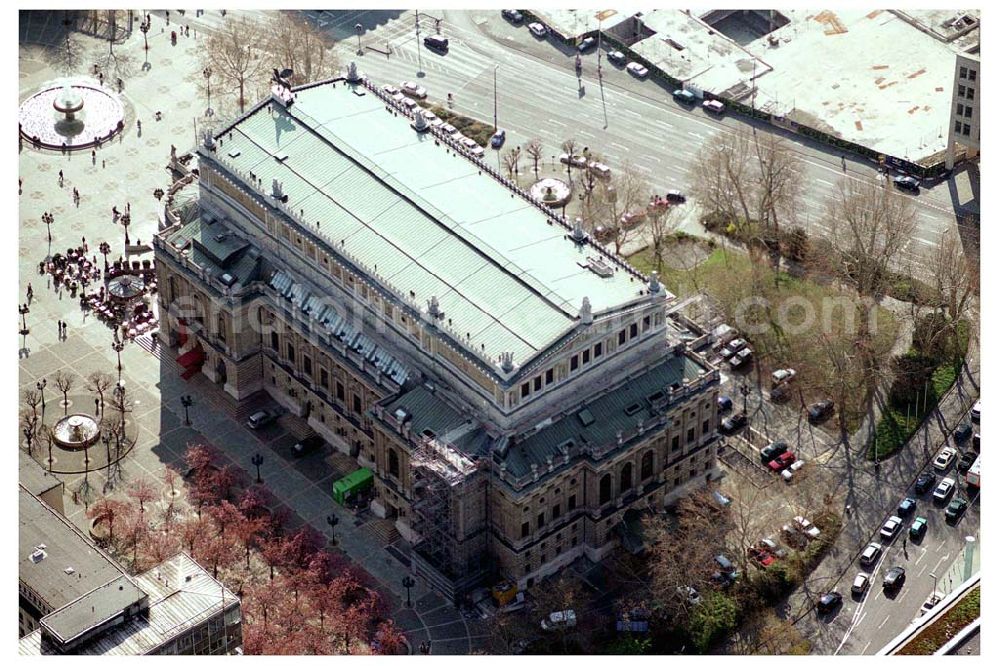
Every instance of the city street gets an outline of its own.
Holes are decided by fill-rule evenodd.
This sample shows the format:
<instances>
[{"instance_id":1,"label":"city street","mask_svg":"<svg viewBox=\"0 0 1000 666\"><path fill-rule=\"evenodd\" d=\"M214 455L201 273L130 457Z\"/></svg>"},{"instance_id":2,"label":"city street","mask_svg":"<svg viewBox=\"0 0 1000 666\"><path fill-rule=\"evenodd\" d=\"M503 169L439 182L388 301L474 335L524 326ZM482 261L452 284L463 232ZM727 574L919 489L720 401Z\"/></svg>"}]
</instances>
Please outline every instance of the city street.
<instances>
[{"instance_id":1,"label":"city street","mask_svg":"<svg viewBox=\"0 0 1000 666\"><path fill-rule=\"evenodd\" d=\"M708 116L699 107L686 108L671 100L669 91L651 80L639 81L603 59L603 87L596 78L597 53L585 55L582 79L578 80L573 69L574 52L551 39L538 40L523 26L514 26L503 20L497 11L427 11L428 15L443 16L441 32L451 41L446 56L417 45L413 14L406 14L371 29L359 13L326 12L324 29L332 35L343 35L359 21L367 28L361 39L366 54L357 56L357 40L346 37L337 47L342 62L356 61L361 71L378 84L415 80L428 89L429 99L443 104L448 93L454 94L454 110L488 121L493 119L495 67L499 125L509 131L508 145L522 144L538 136L553 160L561 151L561 142L571 137L600 154L612 168L627 161L647 177L653 191L688 187L691 166L705 141L718 132L730 131L750 121L734 115ZM839 153L798 136L787 135L804 162L805 193L800 224L816 231L826 228L822 219L843 175ZM926 188L915 198L918 228L909 250L915 258L935 246L946 229L955 227L957 216L947 181ZM867 179L878 177L873 165L848 157L849 177ZM434 21L422 18L421 36L434 30ZM391 55L385 55L387 41L391 46ZM779 131L757 123L764 131Z\"/></svg>"}]
</instances>

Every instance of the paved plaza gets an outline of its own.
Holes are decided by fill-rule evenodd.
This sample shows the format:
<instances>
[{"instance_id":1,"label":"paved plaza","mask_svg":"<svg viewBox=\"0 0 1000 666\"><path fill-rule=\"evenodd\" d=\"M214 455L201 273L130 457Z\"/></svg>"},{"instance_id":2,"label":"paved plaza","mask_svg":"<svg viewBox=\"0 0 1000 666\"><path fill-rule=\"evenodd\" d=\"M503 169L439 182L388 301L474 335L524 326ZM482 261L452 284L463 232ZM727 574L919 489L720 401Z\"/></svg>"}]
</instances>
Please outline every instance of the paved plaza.
<instances>
[{"instance_id":1,"label":"paved plaza","mask_svg":"<svg viewBox=\"0 0 1000 666\"><path fill-rule=\"evenodd\" d=\"M112 332L105 324L84 312L65 289L56 290L47 276L39 274L39 263L49 255L86 242L92 254L103 240L112 246L111 260L124 253L124 229L113 221L112 206L123 209L130 203L132 223L128 231L133 243L148 244L157 228L162 205L152 193L171 184L166 166L172 144L182 155L194 144L195 124L202 119L206 103L200 85L202 63L199 59L202 34L179 38L172 47L162 17L153 14L148 67L143 68L143 39L138 30L115 50L135 64L124 78L125 131L95 152L36 151L25 143L19 156L20 199L19 304L27 302L25 291L30 283L34 291L26 318L29 333L19 339L19 387L23 392L48 377L45 395L48 410L62 411L52 377L59 369L76 375L75 393L84 394L85 377L95 370L117 374ZM262 480L290 512L292 528L305 523L328 535L327 516L334 512L340 519L336 529L339 549L376 579L397 623L405 630L412 645L431 640L434 653L468 653L480 646L486 635L478 620L469 619L419 582L412 592L414 607L408 610L400 581L409 573L405 544L388 521L380 521L366 511L358 515L333 503L330 484L350 469L350 462L335 454L294 459L290 452L296 423L283 423L256 434L244 426L246 407L237 408L219 387L200 374L185 382L170 350L160 348L147 336L127 344L121 354L122 378L134 403L131 415L137 443L125 459L113 493L122 492L126 483L143 476L160 485L164 465L179 463L189 443L209 442L223 453L224 460L254 474L251 456L263 454ZM52 58L53 48L38 42L56 38L60 27L53 11L21 16L20 102L65 73ZM83 528L86 524L84 497L73 497L83 475L64 474L66 515ZM84 51L79 74L89 77L92 62L107 49L106 42L80 35ZM106 472L90 472L90 485L98 491L106 486ZM190 426L185 426L180 397L191 394ZM46 211L54 216L51 247L41 217ZM67 322L67 335L58 335L58 321ZM73 205L73 187L81 193L79 205ZM130 258L153 259L151 253ZM142 120L141 135L135 121Z\"/></svg>"}]
</instances>

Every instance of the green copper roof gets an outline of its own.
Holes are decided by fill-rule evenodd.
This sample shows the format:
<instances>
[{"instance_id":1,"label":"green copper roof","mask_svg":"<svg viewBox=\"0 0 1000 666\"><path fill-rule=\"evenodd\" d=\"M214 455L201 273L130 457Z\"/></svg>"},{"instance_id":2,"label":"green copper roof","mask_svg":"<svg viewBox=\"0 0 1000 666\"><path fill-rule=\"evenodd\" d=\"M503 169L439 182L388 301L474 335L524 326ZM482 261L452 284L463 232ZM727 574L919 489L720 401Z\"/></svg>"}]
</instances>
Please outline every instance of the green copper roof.
<instances>
[{"instance_id":1,"label":"green copper roof","mask_svg":"<svg viewBox=\"0 0 1000 666\"><path fill-rule=\"evenodd\" d=\"M480 170L478 165L436 144L433 135L416 133L404 117L392 115L375 95L341 82L297 90L295 103L288 110L271 101L224 133L214 156L247 179L252 172L263 194L270 195L274 177L281 182L289 210L303 215L306 226L408 297L412 290L421 309L435 296L444 315L439 325L468 347L495 359L503 351L513 352L515 363L522 364L573 327L584 297L589 297L594 313L638 298L646 285L622 269L604 278L585 268L587 257L602 257L592 246L579 247L566 237L566 229L548 223L545 214Z\"/></svg>"}]
</instances>

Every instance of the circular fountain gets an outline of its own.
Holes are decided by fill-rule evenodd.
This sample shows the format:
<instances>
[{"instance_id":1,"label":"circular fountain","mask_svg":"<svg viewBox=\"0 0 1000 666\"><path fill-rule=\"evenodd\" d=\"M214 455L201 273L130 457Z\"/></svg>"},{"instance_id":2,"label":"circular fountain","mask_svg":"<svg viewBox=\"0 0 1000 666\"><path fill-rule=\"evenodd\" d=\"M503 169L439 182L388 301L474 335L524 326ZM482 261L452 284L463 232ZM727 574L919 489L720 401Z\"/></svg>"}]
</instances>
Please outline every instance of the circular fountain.
<instances>
[{"instance_id":1,"label":"circular fountain","mask_svg":"<svg viewBox=\"0 0 1000 666\"><path fill-rule=\"evenodd\" d=\"M125 109L118 96L97 83L86 80L65 80L47 84L21 104L18 116L20 133L24 140L40 148L73 150L88 147L108 140L124 129Z\"/></svg>"},{"instance_id":2,"label":"circular fountain","mask_svg":"<svg viewBox=\"0 0 1000 666\"><path fill-rule=\"evenodd\" d=\"M73 450L86 448L93 444L100 437L100 426L96 419L86 414L75 413L65 416L57 421L53 427L53 435L56 443L63 448Z\"/></svg>"},{"instance_id":3,"label":"circular fountain","mask_svg":"<svg viewBox=\"0 0 1000 666\"><path fill-rule=\"evenodd\" d=\"M531 186L530 193L534 198L539 199L547 206L555 208L562 207L569 199L572 193L571 188L567 183L557 178L548 177L540 180Z\"/></svg>"}]
</instances>

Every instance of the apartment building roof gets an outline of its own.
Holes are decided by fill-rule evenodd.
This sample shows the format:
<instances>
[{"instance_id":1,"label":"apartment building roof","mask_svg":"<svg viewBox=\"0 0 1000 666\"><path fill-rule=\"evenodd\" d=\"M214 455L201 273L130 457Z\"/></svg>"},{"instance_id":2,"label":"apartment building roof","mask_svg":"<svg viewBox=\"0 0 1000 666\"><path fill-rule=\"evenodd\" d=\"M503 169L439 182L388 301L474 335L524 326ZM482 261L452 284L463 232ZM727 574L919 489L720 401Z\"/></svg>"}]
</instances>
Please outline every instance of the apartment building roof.
<instances>
[{"instance_id":1,"label":"apartment building roof","mask_svg":"<svg viewBox=\"0 0 1000 666\"><path fill-rule=\"evenodd\" d=\"M494 360L503 352L513 352L515 364L521 364L575 326L584 298L588 298L595 315L643 297L647 285L623 264L609 258L592 245L575 243L546 214L486 173L482 166L439 143L432 134L415 132L405 117L399 117L376 95L362 87L335 81L298 88L290 108L269 100L218 136L219 144L211 156L265 197L272 197L276 180L286 208L303 226L422 310L435 297L441 314L437 325L467 348ZM588 257L611 265L610 274L603 276L588 267Z\"/></svg>"},{"instance_id":2,"label":"apartment building roof","mask_svg":"<svg viewBox=\"0 0 1000 666\"><path fill-rule=\"evenodd\" d=\"M124 572L88 539L70 522L36 497L23 484L19 486L19 558L19 581L35 592L50 608L57 609L104 585L121 577Z\"/></svg>"}]
</instances>

